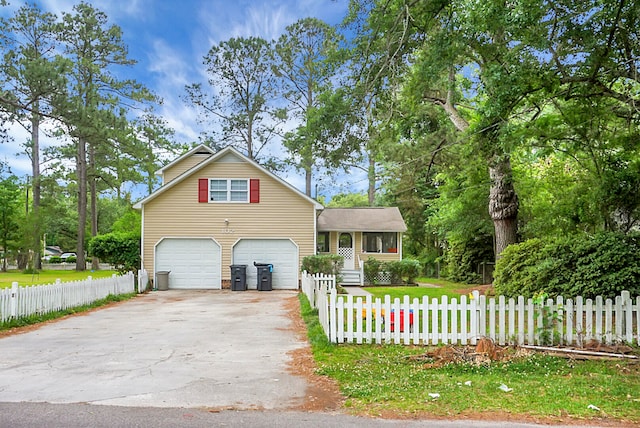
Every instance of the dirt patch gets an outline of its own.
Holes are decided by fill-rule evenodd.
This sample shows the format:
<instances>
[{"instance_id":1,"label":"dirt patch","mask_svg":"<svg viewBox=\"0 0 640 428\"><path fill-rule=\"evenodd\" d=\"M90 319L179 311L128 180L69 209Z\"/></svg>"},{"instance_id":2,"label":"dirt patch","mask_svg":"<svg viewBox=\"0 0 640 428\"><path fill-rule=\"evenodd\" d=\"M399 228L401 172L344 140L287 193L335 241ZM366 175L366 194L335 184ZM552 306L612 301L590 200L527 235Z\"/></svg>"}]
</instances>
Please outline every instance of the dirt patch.
<instances>
[{"instance_id":1,"label":"dirt patch","mask_svg":"<svg viewBox=\"0 0 640 428\"><path fill-rule=\"evenodd\" d=\"M294 408L294 410L311 411L333 411L341 408L344 398L340 393L337 382L329 377L316 374L317 367L311 351L310 345L307 345L290 352L291 359L288 370L291 373L305 378L309 384L306 393L307 397L303 404ZM307 341L307 329L301 314L298 296L294 296L285 299L285 307L291 321L290 328L296 335L301 340Z\"/></svg>"},{"instance_id":2,"label":"dirt patch","mask_svg":"<svg viewBox=\"0 0 640 428\"><path fill-rule=\"evenodd\" d=\"M494 294L494 289L492 284L488 284L484 285L477 285L466 288L458 289L454 291L462 295L467 295L475 291L479 291L480 295L493 296Z\"/></svg>"}]
</instances>

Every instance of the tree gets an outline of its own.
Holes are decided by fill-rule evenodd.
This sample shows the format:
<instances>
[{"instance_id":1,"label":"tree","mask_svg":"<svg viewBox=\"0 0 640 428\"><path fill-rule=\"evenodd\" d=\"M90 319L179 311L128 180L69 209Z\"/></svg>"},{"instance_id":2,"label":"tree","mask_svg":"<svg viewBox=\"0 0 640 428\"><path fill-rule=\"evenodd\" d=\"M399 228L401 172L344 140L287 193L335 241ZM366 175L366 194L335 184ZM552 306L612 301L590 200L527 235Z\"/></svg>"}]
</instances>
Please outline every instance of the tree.
<instances>
[{"instance_id":1,"label":"tree","mask_svg":"<svg viewBox=\"0 0 640 428\"><path fill-rule=\"evenodd\" d=\"M418 101L433 103L445 111L451 122L462 135L461 141L468 141L474 144L475 150L485 161L489 171L490 184L488 207L494 226L496 258L507 245L517 241L517 219L519 203L514 187L510 156L513 143L509 136L509 127L515 117L519 118L533 96L545 87L543 61L532 49L544 43L548 33L548 23L543 20L545 9L533 2L507 3L500 1L473 2L464 0L415 2L399 0L386 2L352 2L353 10L365 12L369 17L367 30L373 46L382 46L387 50L376 59L380 72L372 77L385 79L402 77Z\"/></svg>"},{"instance_id":2,"label":"tree","mask_svg":"<svg viewBox=\"0 0 640 428\"><path fill-rule=\"evenodd\" d=\"M220 125L220 131L213 134L217 140L230 144L246 153L250 159L258 158L261 152L279 132L278 127L287 114L273 105L277 90L275 79L272 69L273 57L272 44L259 37L248 38L232 38L212 47L204 58L204 64L209 77L208 83L213 94L209 96L201 84L193 84L186 87L188 101L201 110L201 121L210 120L216 125Z\"/></svg>"},{"instance_id":3,"label":"tree","mask_svg":"<svg viewBox=\"0 0 640 428\"><path fill-rule=\"evenodd\" d=\"M78 229L76 270L85 270L85 231L87 216L87 184L89 184L92 197L92 235L97 234L97 178L95 172L97 168L98 148L111 144L114 129L121 129L123 112L116 109L128 102L137 102L153 100L152 96L142 85L130 80L118 80L111 70L115 66L133 65L134 61L127 57L127 50L122 41L122 33L120 28L114 25L109 26L107 16L86 3L81 3L73 7L76 14L64 13L57 33L65 48L66 55L73 63L73 68L69 75L69 93L67 101L56 106L62 117L75 149L76 180L78 187ZM94 173L90 178L88 172Z\"/></svg>"},{"instance_id":4,"label":"tree","mask_svg":"<svg viewBox=\"0 0 640 428\"><path fill-rule=\"evenodd\" d=\"M175 131L168 126L165 120L148 112L135 121L131 130L130 139L130 143L136 148L127 152L136 154L130 159L133 164L139 167L142 175L141 179L146 185L148 194L152 193L158 185L158 177L154 174L162 165L162 155L170 154L174 156L180 153L185 148L173 140Z\"/></svg>"},{"instance_id":5,"label":"tree","mask_svg":"<svg viewBox=\"0 0 640 428\"><path fill-rule=\"evenodd\" d=\"M35 269L40 269L41 229L40 209L41 191L40 152L39 134L41 122L46 115L51 113L50 105L63 91L65 71L68 63L56 53L57 43L55 39L54 26L56 18L53 14L41 12L36 5L20 7L12 18L3 23L4 36L8 43L1 69L5 80L5 84L11 95L11 103L5 103L5 107L13 112L13 119L30 131L31 138L25 145L27 155L31 158L32 170L32 205L33 229L30 233L32 240L28 248L34 252Z\"/></svg>"},{"instance_id":6,"label":"tree","mask_svg":"<svg viewBox=\"0 0 640 428\"><path fill-rule=\"evenodd\" d=\"M313 126L314 110L320 107L320 94L331 91L332 85L331 81L338 66L332 57L342 39L332 27L317 18L304 18L287 27L285 33L276 42L276 72L281 81L285 99L288 103L288 109L300 124L294 132L288 133L285 137L284 145L289 152L293 164L305 173L305 193L310 197L312 190L312 176L320 150L320 139L322 130Z\"/></svg>"},{"instance_id":7,"label":"tree","mask_svg":"<svg viewBox=\"0 0 640 428\"><path fill-rule=\"evenodd\" d=\"M2 271L7 272L7 259L12 250L16 249L19 236L19 222L20 194L20 189L17 178L13 175L8 174L5 165L0 165L0 243L3 252L2 259Z\"/></svg>"}]
</instances>

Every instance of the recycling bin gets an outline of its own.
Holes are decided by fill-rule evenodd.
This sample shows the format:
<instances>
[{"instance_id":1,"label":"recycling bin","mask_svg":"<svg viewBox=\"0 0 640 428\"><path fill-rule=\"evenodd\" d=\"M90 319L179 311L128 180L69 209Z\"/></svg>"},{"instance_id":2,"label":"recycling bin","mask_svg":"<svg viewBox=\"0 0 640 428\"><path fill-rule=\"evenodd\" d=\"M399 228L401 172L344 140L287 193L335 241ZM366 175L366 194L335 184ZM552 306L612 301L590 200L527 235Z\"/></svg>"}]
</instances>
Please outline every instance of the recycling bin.
<instances>
[{"instance_id":1,"label":"recycling bin","mask_svg":"<svg viewBox=\"0 0 640 428\"><path fill-rule=\"evenodd\" d=\"M165 291L169 289L169 277L170 271L157 271L156 274L156 286L157 290L161 291Z\"/></svg>"},{"instance_id":2,"label":"recycling bin","mask_svg":"<svg viewBox=\"0 0 640 428\"><path fill-rule=\"evenodd\" d=\"M232 291L244 291L247 289L246 278L246 271L247 265L231 265L231 287Z\"/></svg>"},{"instance_id":3,"label":"recycling bin","mask_svg":"<svg viewBox=\"0 0 640 428\"><path fill-rule=\"evenodd\" d=\"M271 264L254 262L254 265L257 269L257 291L272 291L272 279L273 265Z\"/></svg>"}]
</instances>

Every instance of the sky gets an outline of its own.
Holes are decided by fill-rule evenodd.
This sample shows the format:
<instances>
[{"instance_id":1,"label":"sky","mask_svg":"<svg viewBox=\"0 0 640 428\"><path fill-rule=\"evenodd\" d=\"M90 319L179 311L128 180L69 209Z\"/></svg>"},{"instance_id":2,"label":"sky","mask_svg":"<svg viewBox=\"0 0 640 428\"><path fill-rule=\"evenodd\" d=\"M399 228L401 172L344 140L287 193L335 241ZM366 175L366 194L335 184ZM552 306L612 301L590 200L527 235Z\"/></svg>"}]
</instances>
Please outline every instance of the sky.
<instances>
[{"instance_id":1,"label":"sky","mask_svg":"<svg viewBox=\"0 0 640 428\"><path fill-rule=\"evenodd\" d=\"M136 79L162 98L164 102L156 110L176 132L176 141L183 143L196 142L203 127L197 123L197 112L182 101L185 85L206 81L202 59L213 45L233 37L259 36L268 39L274 39L284 32L285 27L304 17L316 17L332 25L340 22L348 11L348 0L95 0L87 2L107 14L110 24L121 26L124 41L129 50L129 57L137 61L135 66L123 69L118 73L124 77ZM10 129L15 141L0 145L0 159L6 161L17 176L26 176L31 172L30 161L24 154L16 157L28 135L17 127ZM43 0L34 2L42 9L60 16L62 12L72 12L72 7L79 1L65 0ZM281 176L298 188L304 190L304 178L297 172L291 171ZM0 7L0 15L7 17L24 2L9 0L9 7ZM367 182L355 177L351 180L347 175L346 180L353 184L351 190L364 190ZM47 137L41 137L45 146Z\"/></svg>"}]
</instances>

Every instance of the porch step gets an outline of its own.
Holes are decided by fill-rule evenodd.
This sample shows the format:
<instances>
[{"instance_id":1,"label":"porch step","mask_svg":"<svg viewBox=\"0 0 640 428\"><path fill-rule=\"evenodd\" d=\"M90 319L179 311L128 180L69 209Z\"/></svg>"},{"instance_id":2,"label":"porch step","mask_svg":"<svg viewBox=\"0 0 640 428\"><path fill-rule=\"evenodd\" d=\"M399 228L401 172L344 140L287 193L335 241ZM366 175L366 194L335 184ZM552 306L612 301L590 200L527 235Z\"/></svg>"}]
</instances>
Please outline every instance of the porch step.
<instances>
[{"instance_id":1,"label":"porch step","mask_svg":"<svg viewBox=\"0 0 640 428\"><path fill-rule=\"evenodd\" d=\"M360 285L360 271L358 270L342 270L341 273L342 279L341 284L344 285Z\"/></svg>"}]
</instances>

